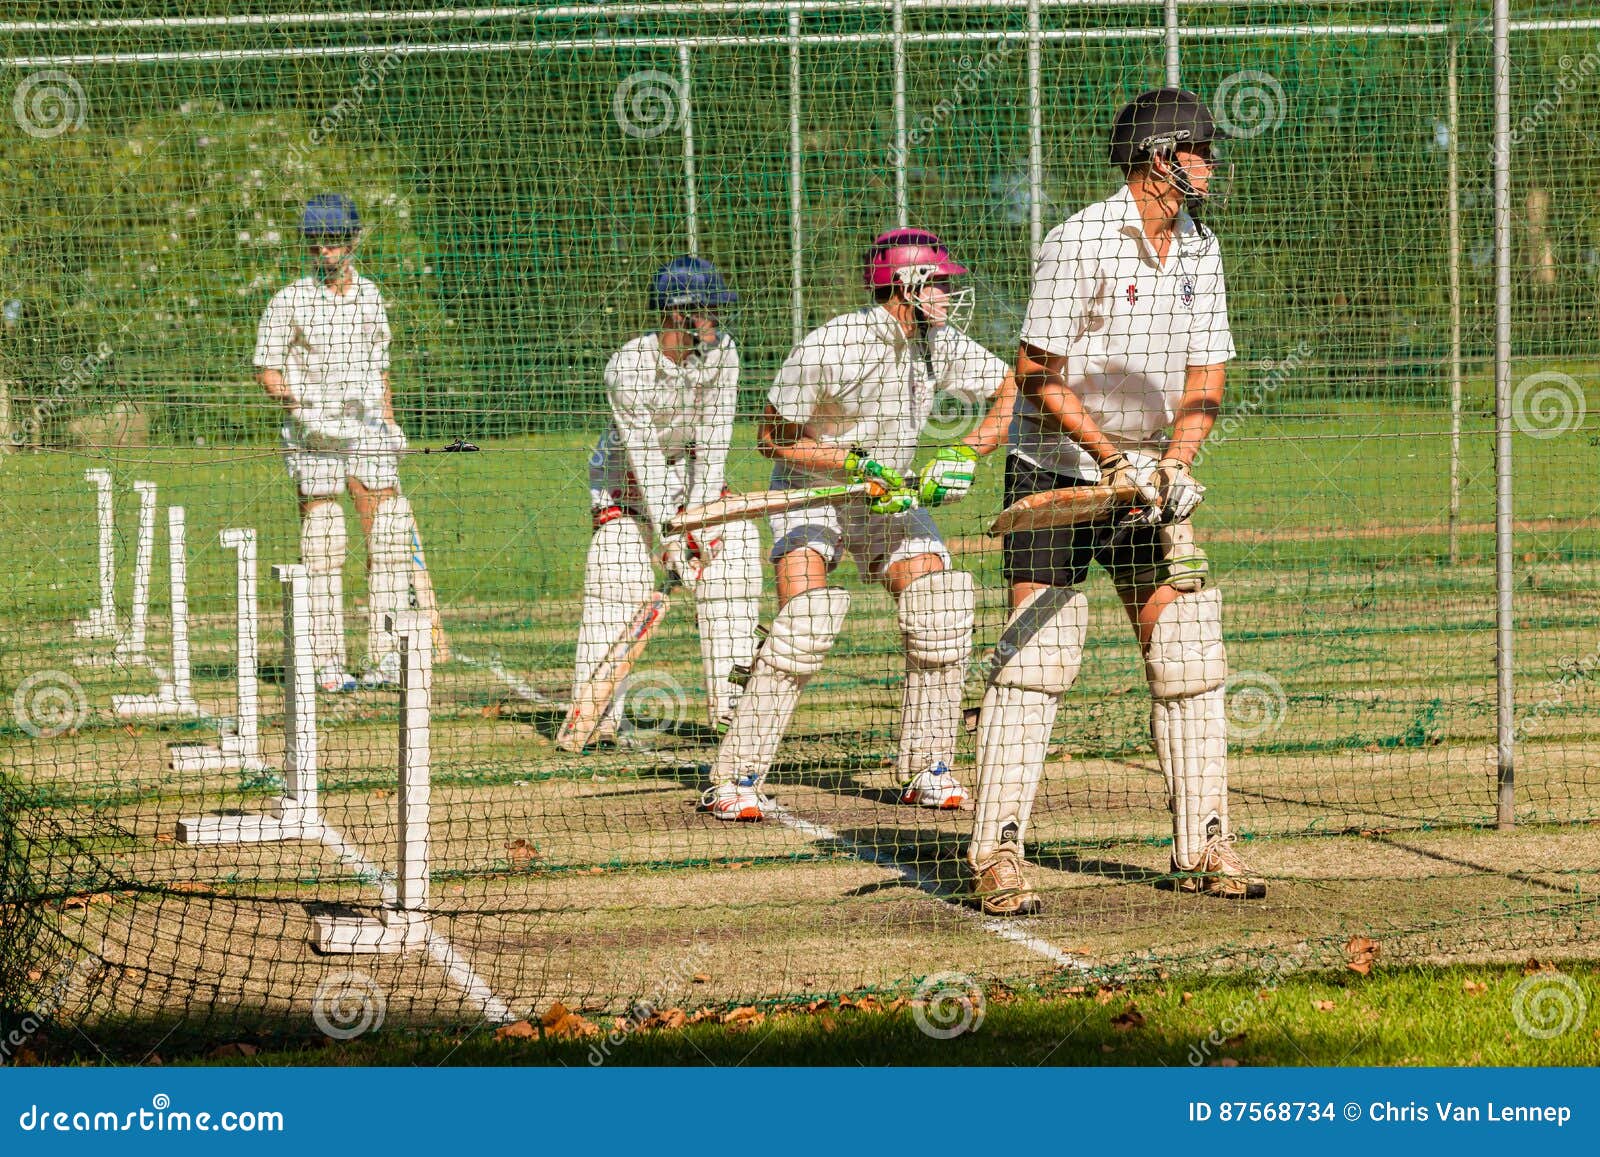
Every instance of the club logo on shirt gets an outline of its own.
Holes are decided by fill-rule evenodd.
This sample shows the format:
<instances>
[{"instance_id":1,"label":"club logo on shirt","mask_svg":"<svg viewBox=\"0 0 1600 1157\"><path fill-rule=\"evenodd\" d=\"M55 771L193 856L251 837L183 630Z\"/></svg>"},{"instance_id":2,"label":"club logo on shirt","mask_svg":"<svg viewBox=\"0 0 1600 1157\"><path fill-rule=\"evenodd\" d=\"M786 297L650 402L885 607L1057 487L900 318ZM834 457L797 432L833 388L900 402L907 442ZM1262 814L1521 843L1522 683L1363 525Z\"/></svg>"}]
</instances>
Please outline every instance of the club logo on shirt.
<instances>
[{"instance_id":1,"label":"club logo on shirt","mask_svg":"<svg viewBox=\"0 0 1600 1157\"><path fill-rule=\"evenodd\" d=\"M1126 293L1127 300L1130 305L1136 304L1138 296L1138 289L1136 283L1131 283L1127 286Z\"/></svg>"},{"instance_id":2,"label":"club logo on shirt","mask_svg":"<svg viewBox=\"0 0 1600 1157\"><path fill-rule=\"evenodd\" d=\"M1187 309L1192 309L1194 301L1196 288L1194 278L1190 276L1184 276L1180 283L1180 299L1183 306Z\"/></svg>"}]
</instances>

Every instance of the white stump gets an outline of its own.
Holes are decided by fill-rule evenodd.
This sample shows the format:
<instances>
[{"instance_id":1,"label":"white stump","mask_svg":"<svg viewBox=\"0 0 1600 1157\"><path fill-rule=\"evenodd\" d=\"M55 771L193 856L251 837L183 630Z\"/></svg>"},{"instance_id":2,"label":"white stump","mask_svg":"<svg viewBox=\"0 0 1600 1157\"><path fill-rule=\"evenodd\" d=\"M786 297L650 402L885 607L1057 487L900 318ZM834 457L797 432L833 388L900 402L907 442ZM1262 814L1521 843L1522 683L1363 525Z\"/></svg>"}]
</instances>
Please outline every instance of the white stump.
<instances>
[{"instance_id":1,"label":"white stump","mask_svg":"<svg viewBox=\"0 0 1600 1157\"><path fill-rule=\"evenodd\" d=\"M185 513L182 507L169 507L169 573L172 633L173 678L163 681L156 695L113 695L113 711L120 718L166 718L198 716L201 712L193 696L188 633L186 566ZM140 610L141 595L139 577L136 571L134 639L142 656L145 627ZM146 567L143 582L142 601L148 614L149 574ZM147 492L153 509L154 484L134 484L149 486L148 492L141 490L141 515ZM140 554L145 555L145 537L141 526Z\"/></svg>"},{"instance_id":2,"label":"white stump","mask_svg":"<svg viewBox=\"0 0 1600 1157\"><path fill-rule=\"evenodd\" d=\"M174 745L168 748L168 766L173 771L210 772L237 769L253 772L269 770L260 753L257 658L258 654L258 617L256 536L254 529L224 529L220 536L222 547L237 551L236 583L237 595L236 627L237 635L237 715L231 734L221 733L218 744Z\"/></svg>"},{"instance_id":3,"label":"white stump","mask_svg":"<svg viewBox=\"0 0 1600 1157\"><path fill-rule=\"evenodd\" d=\"M317 765L316 676L310 640L310 611L305 568L299 564L273 567L273 574L283 587L285 654L285 795L273 801L271 815L241 814L217 814L180 820L177 830L177 841L188 844L252 843L302 839L321 839L324 833L318 802ZM251 561L251 627L248 644L252 707L249 725L254 734L255 662L254 612L254 531L227 532L248 536L248 547L240 540L241 572L247 548ZM246 661L245 636L241 630L241 735L246 724L243 676Z\"/></svg>"},{"instance_id":4,"label":"white stump","mask_svg":"<svg viewBox=\"0 0 1600 1157\"><path fill-rule=\"evenodd\" d=\"M426 913L430 875L430 721L432 626L428 615L410 610L390 617L386 625L399 637L402 660L399 729L397 813L399 860L392 895L387 888L383 908L377 918L318 916L314 944L323 953L400 953L424 946L430 931Z\"/></svg>"},{"instance_id":5,"label":"white stump","mask_svg":"<svg viewBox=\"0 0 1600 1157\"><path fill-rule=\"evenodd\" d=\"M114 499L112 474L102 469L85 470L85 480L96 486L97 496L99 605L90 609L85 618L74 622L75 635L80 638L115 638L117 633L115 599L114 538Z\"/></svg>"}]
</instances>

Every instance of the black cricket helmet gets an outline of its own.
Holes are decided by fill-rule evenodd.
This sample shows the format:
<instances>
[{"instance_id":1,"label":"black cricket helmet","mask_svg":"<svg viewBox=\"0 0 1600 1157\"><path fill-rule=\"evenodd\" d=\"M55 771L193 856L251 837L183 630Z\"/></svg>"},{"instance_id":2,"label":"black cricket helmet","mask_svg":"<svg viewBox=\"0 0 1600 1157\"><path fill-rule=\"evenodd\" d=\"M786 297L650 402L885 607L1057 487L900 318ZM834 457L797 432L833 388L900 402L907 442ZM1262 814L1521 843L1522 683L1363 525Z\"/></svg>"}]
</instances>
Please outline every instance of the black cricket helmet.
<instances>
[{"instance_id":1,"label":"black cricket helmet","mask_svg":"<svg viewBox=\"0 0 1600 1157\"><path fill-rule=\"evenodd\" d=\"M1194 92L1176 87L1166 87L1141 93L1122 108L1115 118L1111 135L1109 157L1111 163L1126 171L1132 165L1148 162L1153 155L1171 156L1180 145L1196 145L1222 139L1225 135L1218 130L1211 112Z\"/></svg>"}]
</instances>

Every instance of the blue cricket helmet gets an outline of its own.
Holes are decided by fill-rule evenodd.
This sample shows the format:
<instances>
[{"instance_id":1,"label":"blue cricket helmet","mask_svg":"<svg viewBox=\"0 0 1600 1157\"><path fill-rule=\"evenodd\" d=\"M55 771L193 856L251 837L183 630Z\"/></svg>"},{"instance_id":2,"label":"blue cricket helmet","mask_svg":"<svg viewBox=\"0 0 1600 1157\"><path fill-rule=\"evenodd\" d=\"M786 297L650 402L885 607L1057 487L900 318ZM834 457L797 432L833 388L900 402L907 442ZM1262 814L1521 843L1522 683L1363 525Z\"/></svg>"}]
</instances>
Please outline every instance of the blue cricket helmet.
<instances>
[{"instance_id":1,"label":"blue cricket helmet","mask_svg":"<svg viewBox=\"0 0 1600 1157\"><path fill-rule=\"evenodd\" d=\"M737 294L728 288L722 276L712 263L700 258L686 255L672 259L652 277L649 303L652 311L659 312L686 307L716 307L734 304L738 299Z\"/></svg>"},{"instance_id":2,"label":"blue cricket helmet","mask_svg":"<svg viewBox=\"0 0 1600 1157\"><path fill-rule=\"evenodd\" d=\"M332 238L347 239L352 238L361 231L361 222L354 202L349 196L340 193L319 194L307 201L302 214L300 231L305 238Z\"/></svg>"}]
</instances>

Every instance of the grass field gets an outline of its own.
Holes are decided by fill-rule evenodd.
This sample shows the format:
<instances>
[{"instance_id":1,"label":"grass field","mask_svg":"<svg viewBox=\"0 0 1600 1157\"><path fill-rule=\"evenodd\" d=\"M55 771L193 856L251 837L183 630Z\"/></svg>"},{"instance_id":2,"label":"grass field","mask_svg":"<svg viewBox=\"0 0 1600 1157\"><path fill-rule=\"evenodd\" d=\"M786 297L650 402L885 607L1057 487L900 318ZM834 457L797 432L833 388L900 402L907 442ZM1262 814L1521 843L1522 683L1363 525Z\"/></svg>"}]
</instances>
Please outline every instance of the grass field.
<instances>
[{"instance_id":1,"label":"grass field","mask_svg":"<svg viewBox=\"0 0 1600 1157\"><path fill-rule=\"evenodd\" d=\"M694 1000L722 1009L873 993L906 995L921 976L951 970L1043 995L1141 982L1140 1009L1166 1008L1162 970L1227 1000L1266 959L1291 959L1287 975L1342 968L1351 935L1377 939L1387 962L1432 966L1600 956L1592 882L1600 867L1600 732L1592 670L1600 605L1588 430L1517 442L1518 831L1491 832L1496 774L1491 436L1480 407L1466 421L1459 561L1449 563L1447 416L1345 404L1316 417L1246 417L1203 462L1210 495L1195 522L1227 599L1234 825L1273 889L1266 904L1235 908L1171 891L1167 823L1136 649L1103 575L1091 579L1091 638L1079 684L1065 703L1031 836L1049 911L1018 929L988 923L960 904L959 854L971 817L916 815L892 802L900 662L889 598L840 569L857 594L844 637L808 693L769 786L784 809L777 821L728 830L694 809L714 747L704 721L692 616L679 606L642 663L632 746L568 757L550 743L567 692L587 531L586 438L565 435L486 445L482 454L412 455L404 466L457 658L435 672L432 811L434 928L481 984L467 984L438 956L320 958L308 944L309 915L342 905L371 911L381 882L327 843L188 849L170 839L177 819L217 809L260 810L270 783L167 770L165 745L200 738L213 725L127 726L109 719L110 694L154 689L149 671L75 667L70 622L93 603L94 506L86 465L159 482L161 502L187 506L197 696L214 716L232 712L233 558L215 540L223 526L256 526L261 540L267 757L282 754L279 599L267 567L296 557L294 504L274 450L200 449L0 457L0 533L16 545L0 595L0 689L47 669L77 680L89 712L73 732L37 739L9 718L0 763L53 953L34 970L41 987L85 955L98 962L70 986L73 1016L143 1042L179 1024L212 1040L263 1017L304 1029L322 983L355 967L382 989L394 1023L469 1025L483 1021L485 992L519 1016L562 1002L605 1021L671 979L696 974ZM321 788L328 823L373 866L395 863L395 696L364 693L321 702ZM1005 621L997 555L981 530L998 505L997 460L970 501L938 515L961 564L980 578L979 653ZM1352 1042L1352 1058L1392 1059L1405 1031L1367 1047L1337 1017L1305 1016L1305 1035ZM1136 1041L1176 1042L1200 1013L1177 1004L1164 1032L1108 1037L1131 1060L1163 1060ZM353 540L346 586L353 654L364 636L362 552ZM991 1014L1030 1041L1067 1013L1053 1005ZM134 504L119 505L119 604L126 615ZM159 536L152 641L165 662L164 533ZM1449 1061L1445 1022L1422 1019L1416 1056ZM1425 970L1395 984L1393 1006L1459 978ZM1534 1061L1482 1027L1483 1063ZM765 463L741 450L732 463L737 488L760 485ZM817 1046L805 1028L781 1029L776 1040L798 1058ZM666 1037L629 1044L641 1061L678 1055ZM915 1043L904 1025L884 1035L881 1050Z\"/></svg>"}]
</instances>

